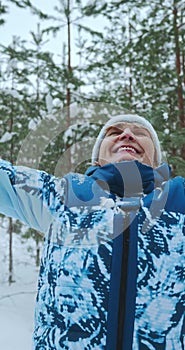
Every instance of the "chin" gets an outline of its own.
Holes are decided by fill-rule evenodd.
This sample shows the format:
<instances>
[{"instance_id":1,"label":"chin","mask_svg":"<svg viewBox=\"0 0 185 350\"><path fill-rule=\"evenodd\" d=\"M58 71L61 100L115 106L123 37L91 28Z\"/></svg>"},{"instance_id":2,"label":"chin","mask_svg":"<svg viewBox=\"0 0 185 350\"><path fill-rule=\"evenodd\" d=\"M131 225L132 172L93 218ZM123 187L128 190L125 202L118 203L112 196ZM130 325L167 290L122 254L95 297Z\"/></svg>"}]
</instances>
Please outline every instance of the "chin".
<instances>
[{"instance_id":1,"label":"chin","mask_svg":"<svg viewBox=\"0 0 185 350\"><path fill-rule=\"evenodd\" d=\"M131 161L136 160L141 161L135 157L131 156L125 156L127 157L123 157L117 160L117 162L126 161Z\"/></svg>"}]
</instances>

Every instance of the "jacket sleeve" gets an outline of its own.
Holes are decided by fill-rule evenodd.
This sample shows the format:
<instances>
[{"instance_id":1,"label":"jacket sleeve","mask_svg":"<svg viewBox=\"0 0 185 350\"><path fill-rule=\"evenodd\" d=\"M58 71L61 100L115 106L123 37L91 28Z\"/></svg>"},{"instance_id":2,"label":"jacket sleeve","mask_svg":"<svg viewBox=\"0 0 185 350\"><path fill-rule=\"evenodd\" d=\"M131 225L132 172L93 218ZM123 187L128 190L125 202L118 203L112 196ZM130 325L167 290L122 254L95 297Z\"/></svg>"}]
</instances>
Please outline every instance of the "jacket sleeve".
<instances>
[{"instance_id":1,"label":"jacket sleeve","mask_svg":"<svg viewBox=\"0 0 185 350\"><path fill-rule=\"evenodd\" d=\"M16 218L32 228L36 229L43 233L46 232L53 218L61 208L62 188L62 179L60 182L60 193L56 192L59 185L59 179L44 172L30 168L19 166L13 166L8 162L0 159L0 212L5 215Z\"/></svg>"}]
</instances>

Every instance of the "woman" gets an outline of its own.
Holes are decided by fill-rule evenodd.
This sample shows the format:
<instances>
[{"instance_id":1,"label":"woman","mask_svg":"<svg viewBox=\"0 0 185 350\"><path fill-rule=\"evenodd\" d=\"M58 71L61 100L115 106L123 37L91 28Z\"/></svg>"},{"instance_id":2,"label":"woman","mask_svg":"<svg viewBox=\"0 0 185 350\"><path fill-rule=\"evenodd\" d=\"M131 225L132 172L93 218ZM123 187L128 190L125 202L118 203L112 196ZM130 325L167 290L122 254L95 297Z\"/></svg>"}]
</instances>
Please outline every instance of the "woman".
<instances>
[{"instance_id":1,"label":"woman","mask_svg":"<svg viewBox=\"0 0 185 350\"><path fill-rule=\"evenodd\" d=\"M39 278L35 315L34 350L70 349L143 350L147 349L176 350L184 349L184 298L185 294L183 269L185 260L184 219L185 214L184 181L181 177L171 179L168 165L161 162L161 150L157 135L151 124L145 119L137 115L119 115L109 120L102 129L96 141L92 156L92 165L84 175L69 172L62 180L44 172L22 167L15 167L2 160L0 164L0 191L1 197L0 212L15 217L45 234L45 240Z\"/></svg>"}]
</instances>

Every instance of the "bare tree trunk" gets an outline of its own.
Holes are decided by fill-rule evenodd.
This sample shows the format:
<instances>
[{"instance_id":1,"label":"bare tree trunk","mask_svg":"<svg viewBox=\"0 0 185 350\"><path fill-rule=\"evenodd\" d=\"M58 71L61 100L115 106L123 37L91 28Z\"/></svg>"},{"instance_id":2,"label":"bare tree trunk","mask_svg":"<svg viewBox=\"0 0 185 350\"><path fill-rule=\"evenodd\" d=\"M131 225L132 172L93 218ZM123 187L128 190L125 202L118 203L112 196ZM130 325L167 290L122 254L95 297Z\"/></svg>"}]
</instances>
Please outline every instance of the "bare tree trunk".
<instances>
[{"instance_id":1,"label":"bare tree trunk","mask_svg":"<svg viewBox=\"0 0 185 350\"><path fill-rule=\"evenodd\" d=\"M184 76L183 80L183 84L185 87L185 47L183 47L182 52L182 66L183 78ZM185 36L183 35L181 35L182 39L182 42L185 43Z\"/></svg>"},{"instance_id":2,"label":"bare tree trunk","mask_svg":"<svg viewBox=\"0 0 185 350\"><path fill-rule=\"evenodd\" d=\"M179 42L179 31L177 21L177 13L176 0L174 2L174 8L173 12L174 16L174 26L175 44L176 64L176 69L178 84L178 99L179 119L179 124L180 128L184 128L185 126L185 114L183 96L183 91L181 75L182 68L181 61L181 54Z\"/></svg>"},{"instance_id":3,"label":"bare tree trunk","mask_svg":"<svg viewBox=\"0 0 185 350\"><path fill-rule=\"evenodd\" d=\"M130 102L132 101L133 93L133 85L131 73L132 73L132 55L130 52L129 57L129 66L130 70L129 83L129 94ZM132 40L131 31L131 26L129 21L129 40L130 44Z\"/></svg>"},{"instance_id":4,"label":"bare tree trunk","mask_svg":"<svg viewBox=\"0 0 185 350\"><path fill-rule=\"evenodd\" d=\"M10 284L14 282L13 277L13 219L11 218L9 218L8 235L9 233L9 275L8 279L9 283ZM12 96L11 103L11 113L9 123L9 132L11 133L13 132L14 114L14 103L13 98ZM14 143L12 138L10 145L10 150L9 159L12 164L14 160ZM12 73L12 90L15 88L14 83L14 73ZM16 43L13 40L13 42L14 48Z\"/></svg>"},{"instance_id":5,"label":"bare tree trunk","mask_svg":"<svg viewBox=\"0 0 185 350\"><path fill-rule=\"evenodd\" d=\"M37 40L36 44L37 46L36 48L37 52L36 69L36 96L37 104L36 102L37 108L37 118L40 114L40 83L40 64L39 60L40 46L40 25L38 22L37 27Z\"/></svg>"},{"instance_id":6,"label":"bare tree trunk","mask_svg":"<svg viewBox=\"0 0 185 350\"><path fill-rule=\"evenodd\" d=\"M13 219L11 218L9 218L9 225L8 229L9 237L9 279L9 283L10 285L13 281L14 283L13 276ZM13 142L11 142L10 149L10 162L13 163L13 158L14 146ZM13 124L13 116L11 116L10 125L11 123L10 132L12 132Z\"/></svg>"},{"instance_id":7,"label":"bare tree trunk","mask_svg":"<svg viewBox=\"0 0 185 350\"><path fill-rule=\"evenodd\" d=\"M70 109L71 97L71 93L69 84L71 75L71 35L70 12L70 0L67 0L67 38L68 56L68 64L67 62L68 78L67 95L67 126L70 126Z\"/></svg>"},{"instance_id":8,"label":"bare tree trunk","mask_svg":"<svg viewBox=\"0 0 185 350\"><path fill-rule=\"evenodd\" d=\"M174 8L173 12L174 16L174 27L175 41L176 61L176 69L178 84L178 99L179 119L179 127L180 129L185 128L185 109L183 95L183 83L181 77L181 72L182 72L184 68L183 57L183 51L182 54L182 64L181 61L181 51L179 41L179 28L177 22L177 17L178 13L177 6L177 2L178 1L174 0ZM183 160L185 160L185 144L184 142L181 146L180 153Z\"/></svg>"},{"instance_id":9,"label":"bare tree trunk","mask_svg":"<svg viewBox=\"0 0 185 350\"><path fill-rule=\"evenodd\" d=\"M68 74L67 93L66 98L67 102L67 106L66 124L66 128L69 128L71 124L70 115L71 94L70 83L72 70L71 63L71 30L70 11L70 0L67 0L67 12L66 10L67 18L67 47L68 51L67 68ZM70 146L71 145L67 144L67 167L66 171L69 172L71 169L71 153Z\"/></svg>"},{"instance_id":10,"label":"bare tree trunk","mask_svg":"<svg viewBox=\"0 0 185 350\"><path fill-rule=\"evenodd\" d=\"M13 246L12 248L13 242L13 219L11 218L9 218L9 225L8 229L9 239L9 275L8 280L9 284L13 283L14 282L13 277Z\"/></svg>"},{"instance_id":11,"label":"bare tree trunk","mask_svg":"<svg viewBox=\"0 0 185 350\"><path fill-rule=\"evenodd\" d=\"M36 243L36 266L38 267L40 264L40 255L39 240L39 234L36 234L36 239L35 237Z\"/></svg>"}]
</instances>

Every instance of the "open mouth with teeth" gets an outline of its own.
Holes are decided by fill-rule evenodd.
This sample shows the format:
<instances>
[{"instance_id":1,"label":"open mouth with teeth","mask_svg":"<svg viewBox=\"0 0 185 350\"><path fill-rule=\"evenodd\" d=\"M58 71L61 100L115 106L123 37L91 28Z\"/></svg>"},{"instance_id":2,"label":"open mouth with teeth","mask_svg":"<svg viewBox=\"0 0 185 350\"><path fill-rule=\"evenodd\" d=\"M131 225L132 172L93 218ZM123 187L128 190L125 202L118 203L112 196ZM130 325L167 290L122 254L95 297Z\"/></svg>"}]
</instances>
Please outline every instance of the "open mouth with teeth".
<instances>
[{"instance_id":1,"label":"open mouth with teeth","mask_svg":"<svg viewBox=\"0 0 185 350\"><path fill-rule=\"evenodd\" d=\"M138 154L142 153L138 151L135 147L129 146L123 146L125 145L122 146L118 148L118 152L123 152L123 151L134 154Z\"/></svg>"}]
</instances>

